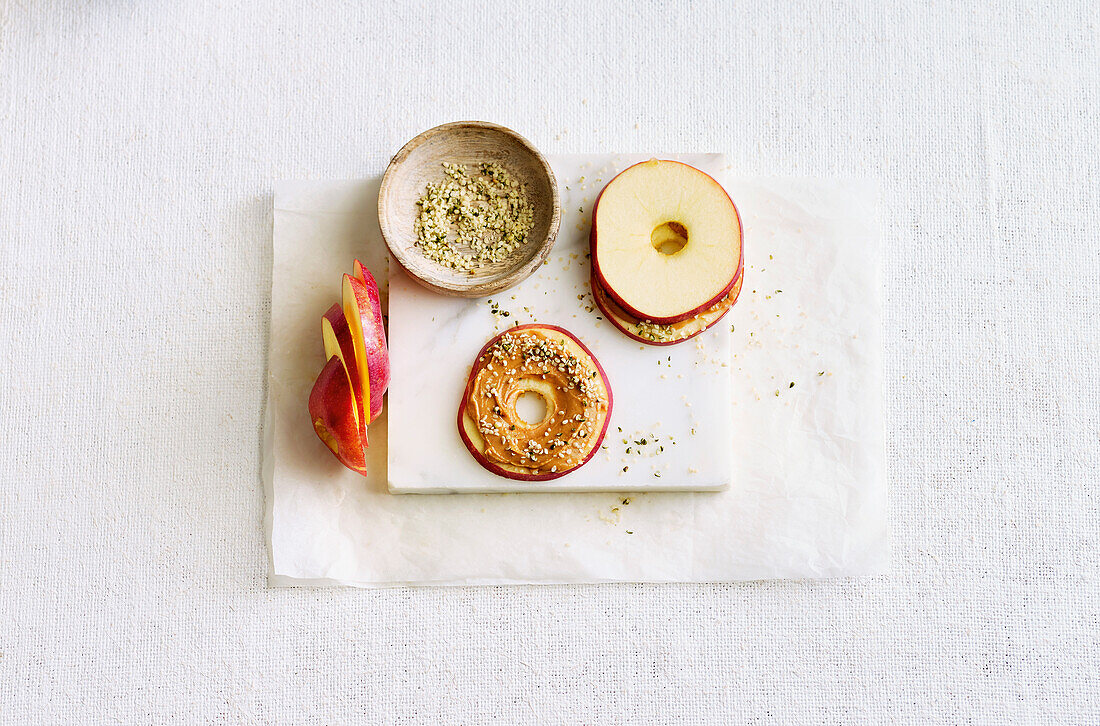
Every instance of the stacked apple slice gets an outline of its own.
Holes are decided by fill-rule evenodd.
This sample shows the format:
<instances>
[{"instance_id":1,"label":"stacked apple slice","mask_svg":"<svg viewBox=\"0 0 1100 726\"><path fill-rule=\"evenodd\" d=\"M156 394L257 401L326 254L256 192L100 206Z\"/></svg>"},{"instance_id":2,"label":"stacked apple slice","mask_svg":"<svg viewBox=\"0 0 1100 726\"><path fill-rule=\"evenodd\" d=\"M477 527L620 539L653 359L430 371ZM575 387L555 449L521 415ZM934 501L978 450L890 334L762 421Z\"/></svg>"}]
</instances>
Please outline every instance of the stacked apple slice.
<instances>
[{"instance_id":1,"label":"stacked apple slice","mask_svg":"<svg viewBox=\"0 0 1100 726\"><path fill-rule=\"evenodd\" d=\"M377 418L382 409L383 396L390 382L390 365L378 286L374 276L356 259L352 275L344 274L342 285L342 304L335 304L324 313L321 322L326 363L315 382L307 406L317 435L343 465L365 476L365 450L368 445L367 426Z\"/></svg>"},{"instance_id":2,"label":"stacked apple slice","mask_svg":"<svg viewBox=\"0 0 1100 726\"><path fill-rule=\"evenodd\" d=\"M729 293L716 304L683 320L663 325L640 320L626 313L614 300L610 298L594 277L591 281L594 300L607 319L619 330L632 339L649 345L660 346L672 345L683 342L698 335L711 327L724 317L732 308L739 296L743 280L742 274L737 279Z\"/></svg>"},{"instance_id":3,"label":"stacked apple slice","mask_svg":"<svg viewBox=\"0 0 1100 726\"><path fill-rule=\"evenodd\" d=\"M599 307L616 327L634 339L653 345L668 345L688 340L716 323L733 306L739 292L743 271L743 231L737 208L719 183L702 171L680 162L653 159L630 167L611 180L597 198L590 235L593 295Z\"/></svg>"}]
</instances>

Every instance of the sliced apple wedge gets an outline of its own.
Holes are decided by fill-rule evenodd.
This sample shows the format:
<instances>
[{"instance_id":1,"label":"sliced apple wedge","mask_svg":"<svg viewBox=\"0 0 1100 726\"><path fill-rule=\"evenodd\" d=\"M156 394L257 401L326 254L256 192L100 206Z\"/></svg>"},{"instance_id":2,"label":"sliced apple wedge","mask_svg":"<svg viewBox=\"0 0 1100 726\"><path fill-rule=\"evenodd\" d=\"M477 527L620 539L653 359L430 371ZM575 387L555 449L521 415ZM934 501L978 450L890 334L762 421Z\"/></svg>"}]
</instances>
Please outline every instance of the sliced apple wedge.
<instances>
[{"instance_id":1,"label":"sliced apple wedge","mask_svg":"<svg viewBox=\"0 0 1100 726\"><path fill-rule=\"evenodd\" d=\"M590 241L593 271L603 289L632 317L666 325L685 320L717 304L730 291L743 266L741 221L735 205L719 183L700 170L679 162L655 159L631 166L611 180L598 196L593 213Z\"/></svg>"},{"instance_id":2,"label":"sliced apple wedge","mask_svg":"<svg viewBox=\"0 0 1100 726\"><path fill-rule=\"evenodd\" d=\"M373 421L381 412L382 398L390 379L390 366L378 288L369 271L364 270L366 282L346 274L343 278L342 299L343 311L350 331L356 369L359 377L365 406L370 413L367 422Z\"/></svg>"},{"instance_id":3,"label":"sliced apple wedge","mask_svg":"<svg viewBox=\"0 0 1100 726\"><path fill-rule=\"evenodd\" d=\"M353 263L353 271L352 276L366 284L368 275L373 282L375 280L369 271L360 261L359 259L355 259Z\"/></svg>"},{"instance_id":4,"label":"sliced apple wedge","mask_svg":"<svg viewBox=\"0 0 1100 726\"><path fill-rule=\"evenodd\" d=\"M672 324L658 324L647 321L642 321L630 315L607 294L594 276L590 282L594 300L607 319L618 329L630 338L649 345L666 346L683 342L698 335L716 324L730 311L738 298L743 282L743 274L738 277L729 293L717 303L687 319Z\"/></svg>"},{"instance_id":5,"label":"sliced apple wedge","mask_svg":"<svg viewBox=\"0 0 1100 726\"><path fill-rule=\"evenodd\" d=\"M353 402L363 441L367 441L366 426L371 403L370 392L362 390L362 383L356 365L353 342L351 332L340 304L334 304L321 318L322 336L326 358L337 357L343 366L353 393Z\"/></svg>"},{"instance_id":6,"label":"sliced apple wedge","mask_svg":"<svg viewBox=\"0 0 1100 726\"><path fill-rule=\"evenodd\" d=\"M359 419L355 412L354 397L346 369L337 356L332 356L328 360L315 382L308 401L308 408L316 434L340 462L348 468L362 475L366 474L364 447Z\"/></svg>"},{"instance_id":7,"label":"sliced apple wedge","mask_svg":"<svg viewBox=\"0 0 1100 726\"><path fill-rule=\"evenodd\" d=\"M376 307L377 314L373 315L371 330L364 324L364 332L367 337L367 351L371 366L371 385L375 395L372 400L371 420L375 419L382 409L382 395L387 391L391 376L384 316L381 309L380 289L373 274L356 258L353 265L353 277L363 282L367 287L369 292L378 303ZM373 337L374 345L370 344Z\"/></svg>"}]
</instances>

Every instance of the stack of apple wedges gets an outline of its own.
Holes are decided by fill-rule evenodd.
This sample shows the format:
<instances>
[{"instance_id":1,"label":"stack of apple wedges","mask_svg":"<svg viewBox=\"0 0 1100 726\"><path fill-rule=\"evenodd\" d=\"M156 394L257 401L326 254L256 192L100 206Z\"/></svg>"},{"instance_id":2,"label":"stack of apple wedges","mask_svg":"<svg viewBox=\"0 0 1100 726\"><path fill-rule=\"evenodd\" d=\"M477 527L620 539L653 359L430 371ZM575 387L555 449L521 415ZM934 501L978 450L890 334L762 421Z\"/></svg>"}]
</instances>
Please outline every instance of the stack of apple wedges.
<instances>
[{"instance_id":1,"label":"stack of apple wedges","mask_svg":"<svg viewBox=\"0 0 1100 726\"><path fill-rule=\"evenodd\" d=\"M630 167L611 180L596 199L591 230L592 292L596 303L611 323L626 335L648 345L672 345L693 338L718 322L734 305L741 289L743 273L743 231L737 208L721 185L703 171L679 162L653 159Z\"/></svg>"},{"instance_id":2,"label":"stack of apple wedges","mask_svg":"<svg viewBox=\"0 0 1100 726\"><path fill-rule=\"evenodd\" d=\"M373 275L356 259L352 274L343 276L341 301L325 312L321 320L323 345L327 361L315 382L308 401L308 409L317 435L342 464L360 474L365 475L365 450L368 445L367 427L381 413L384 394L390 382L390 365L378 286Z\"/></svg>"}]
</instances>

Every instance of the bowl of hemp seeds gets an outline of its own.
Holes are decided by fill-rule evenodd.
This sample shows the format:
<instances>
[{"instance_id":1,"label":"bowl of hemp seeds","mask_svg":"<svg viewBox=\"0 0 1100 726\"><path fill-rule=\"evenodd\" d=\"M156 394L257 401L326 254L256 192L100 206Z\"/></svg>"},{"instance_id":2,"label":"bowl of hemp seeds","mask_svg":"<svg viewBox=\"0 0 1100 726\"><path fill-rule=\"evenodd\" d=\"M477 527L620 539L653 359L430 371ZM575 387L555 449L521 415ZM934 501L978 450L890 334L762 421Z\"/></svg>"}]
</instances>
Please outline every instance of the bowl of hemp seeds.
<instances>
[{"instance_id":1,"label":"bowl of hemp seeds","mask_svg":"<svg viewBox=\"0 0 1100 726\"><path fill-rule=\"evenodd\" d=\"M560 205L556 180L547 161L529 141L507 128L484 122L467 121L443 124L416 136L397 152L384 173L378 199L379 224L390 253L415 281L434 291L452 296L481 297L497 293L526 279L544 262L553 246L560 224Z\"/></svg>"}]
</instances>

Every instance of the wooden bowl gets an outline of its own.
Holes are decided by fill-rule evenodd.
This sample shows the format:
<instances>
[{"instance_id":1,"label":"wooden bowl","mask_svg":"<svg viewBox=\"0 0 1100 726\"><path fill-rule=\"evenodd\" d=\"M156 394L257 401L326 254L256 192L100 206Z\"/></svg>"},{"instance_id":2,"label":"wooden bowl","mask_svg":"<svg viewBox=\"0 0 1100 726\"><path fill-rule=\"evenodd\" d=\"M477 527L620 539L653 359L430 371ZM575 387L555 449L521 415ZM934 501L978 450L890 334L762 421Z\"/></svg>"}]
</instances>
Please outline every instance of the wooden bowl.
<instances>
[{"instance_id":1,"label":"wooden bowl","mask_svg":"<svg viewBox=\"0 0 1100 726\"><path fill-rule=\"evenodd\" d=\"M465 297L482 297L510 288L530 276L547 257L553 246L560 226L560 201L555 177L546 160L530 142L505 127L483 122L455 122L429 129L408 142L392 159L383 176L378 201L379 222L383 236L391 253L412 278L425 287L442 294ZM476 166L483 162L498 162L516 178L525 183L533 211L533 225L525 243L502 262L485 265L470 273L450 269L426 257L417 245L414 224L419 211L417 204L429 182L439 182L444 178L443 161Z\"/></svg>"}]
</instances>

